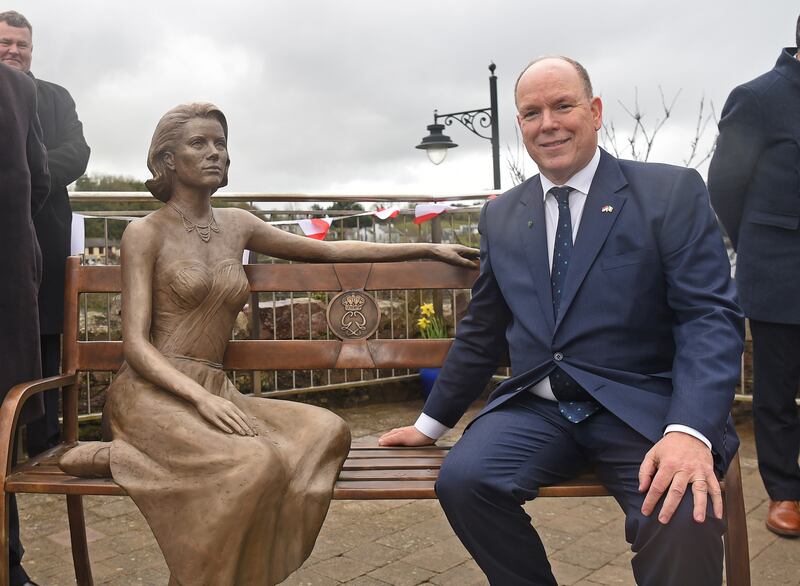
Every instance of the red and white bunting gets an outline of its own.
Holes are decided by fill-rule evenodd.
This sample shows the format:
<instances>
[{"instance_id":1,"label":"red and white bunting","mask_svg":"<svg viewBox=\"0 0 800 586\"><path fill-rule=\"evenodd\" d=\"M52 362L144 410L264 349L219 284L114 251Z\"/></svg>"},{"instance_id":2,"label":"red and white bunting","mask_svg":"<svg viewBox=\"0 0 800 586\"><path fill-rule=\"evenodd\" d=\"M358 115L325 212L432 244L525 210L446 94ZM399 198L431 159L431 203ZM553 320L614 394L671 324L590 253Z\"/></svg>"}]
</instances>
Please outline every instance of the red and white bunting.
<instances>
[{"instance_id":1,"label":"red and white bunting","mask_svg":"<svg viewBox=\"0 0 800 586\"><path fill-rule=\"evenodd\" d=\"M332 219L328 217L324 218L303 219L298 221L297 222L305 236L315 239L320 240L324 239L332 223Z\"/></svg>"},{"instance_id":2,"label":"red and white bunting","mask_svg":"<svg viewBox=\"0 0 800 586\"><path fill-rule=\"evenodd\" d=\"M453 210L455 208L446 204L429 204L425 203L416 205L415 210L415 215L414 224L420 224L430 220L446 211Z\"/></svg>"},{"instance_id":3,"label":"red and white bunting","mask_svg":"<svg viewBox=\"0 0 800 586\"><path fill-rule=\"evenodd\" d=\"M375 211L374 214L376 217L382 220L393 218L399 215L400 211L399 207L392 207L388 208L380 208Z\"/></svg>"}]
</instances>

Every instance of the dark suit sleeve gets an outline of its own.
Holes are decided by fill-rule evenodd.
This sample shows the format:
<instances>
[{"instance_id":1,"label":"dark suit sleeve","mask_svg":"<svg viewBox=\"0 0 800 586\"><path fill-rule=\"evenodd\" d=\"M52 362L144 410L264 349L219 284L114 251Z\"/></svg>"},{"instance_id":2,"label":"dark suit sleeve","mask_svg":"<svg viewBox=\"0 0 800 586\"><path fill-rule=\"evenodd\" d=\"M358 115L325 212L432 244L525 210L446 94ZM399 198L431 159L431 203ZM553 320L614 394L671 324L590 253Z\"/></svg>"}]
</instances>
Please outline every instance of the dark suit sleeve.
<instances>
[{"instance_id":1,"label":"dark suit sleeve","mask_svg":"<svg viewBox=\"0 0 800 586\"><path fill-rule=\"evenodd\" d=\"M667 286L667 301L674 314L673 334L675 345L675 355L673 363L673 391L670 405L664 425L677 424L689 426L706 436L717 453L723 453L724 432L740 370L740 359L743 348L744 317L738 305L727 256L703 181L694 169L680 172L672 188L659 236L659 243Z\"/></svg>"},{"instance_id":2,"label":"dark suit sleeve","mask_svg":"<svg viewBox=\"0 0 800 586\"><path fill-rule=\"evenodd\" d=\"M41 126L34 106L32 113L27 139L26 150L31 182L31 215L35 216L42 208L48 196L50 189L50 177L48 171L47 155L43 141Z\"/></svg>"},{"instance_id":3,"label":"dark suit sleeve","mask_svg":"<svg viewBox=\"0 0 800 586\"><path fill-rule=\"evenodd\" d=\"M68 92L61 87L55 96L55 120L58 127L55 134L58 138L58 145L53 148L48 149L48 160L51 182L54 187L64 187L81 177L85 171L89 160L90 149L84 138L82 124L78 118L74 101Z\"/></svg>"},{"instance_id":4,"label":"dark suit sleeve","mask_svg":"<svg viewBox=\"0 0 800 586\"><path fill-rule=\"evenodd\" d=\"M715 153L710 164L708 182L711 201L719 218L735 248L738 243L738 237L747 189L760 155L765 146L766 138L761 106L756 95L747 87L738 87L730 95L725 105L719 125L719 133Z\"/></svg>"},{"instance_id":5,"label":"dark suit sleeve","mask_svg":"<svg viewBox=\"0 0 800 586\"><path fill-rule=\"evenodd\" d=\"M505 334L511 315L493 273L489 251L489 236L487 232L489 201L482 210L478 228L481 234L480 273L472 289L472 297L467 313L458 326L455 339L435 386L424 407L422 412L448 427L453 427L474 400L478 398L508 351Z\"/></svg>"}]
</instances>

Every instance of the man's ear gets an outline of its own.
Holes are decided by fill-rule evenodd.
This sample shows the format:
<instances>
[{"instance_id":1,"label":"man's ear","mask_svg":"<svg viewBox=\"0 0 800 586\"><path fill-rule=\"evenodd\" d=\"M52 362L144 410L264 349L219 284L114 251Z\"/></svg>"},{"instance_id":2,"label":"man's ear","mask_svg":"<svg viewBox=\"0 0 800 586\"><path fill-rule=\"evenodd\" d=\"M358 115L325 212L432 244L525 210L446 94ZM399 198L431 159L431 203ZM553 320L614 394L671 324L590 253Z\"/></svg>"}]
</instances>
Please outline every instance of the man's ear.
<instances>
[{"instance_id":1,"label":"man's ear","mask_svg":"<svg viewBox=\"0 0 800 586\"><path fill-rule=\"evenodd\" d=\"M603 105L600 97L595 96L590 103L594 122L595 130L598 131L602 128L602 113Z\"/></svg>"}]
</instances>

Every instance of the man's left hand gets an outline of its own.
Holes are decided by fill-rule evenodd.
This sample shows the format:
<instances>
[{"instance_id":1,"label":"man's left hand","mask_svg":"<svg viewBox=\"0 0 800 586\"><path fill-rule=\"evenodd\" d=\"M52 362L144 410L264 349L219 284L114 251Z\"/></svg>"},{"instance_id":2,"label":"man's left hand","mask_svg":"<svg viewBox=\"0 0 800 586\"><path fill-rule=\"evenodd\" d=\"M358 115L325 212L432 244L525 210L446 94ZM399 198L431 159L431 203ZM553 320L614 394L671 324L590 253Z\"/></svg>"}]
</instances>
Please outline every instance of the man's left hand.
<instances>
[{"instance_id":1,"label":"man's left hand","mask_svg":"<svg viewBox=\"0 0 800 586\"><path fill-rule=\"evenodd\" d=\"M648 491L641 509L645 516L652 514L659 500L666 494L658 519L662 524L668 524L690 484L694 501L693 517L696 522L703 522L706 516L707 500L710 495L715 516L722 519L723 505L720 486L714 472L713 459L710 449L698 439L678 431L668 433L646 454L639 471L639 492Z\"/></svg>"}]
</instances>

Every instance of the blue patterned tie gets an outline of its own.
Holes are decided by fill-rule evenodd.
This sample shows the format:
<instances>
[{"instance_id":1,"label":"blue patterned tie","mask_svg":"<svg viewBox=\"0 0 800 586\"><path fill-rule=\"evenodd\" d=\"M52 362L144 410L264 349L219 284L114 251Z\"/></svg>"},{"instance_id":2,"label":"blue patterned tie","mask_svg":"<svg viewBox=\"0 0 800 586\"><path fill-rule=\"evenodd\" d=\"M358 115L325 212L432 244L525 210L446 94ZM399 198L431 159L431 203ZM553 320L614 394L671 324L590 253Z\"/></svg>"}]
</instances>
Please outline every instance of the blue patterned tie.
<instances>
[{"instance_id":1,"label":"blue patterned tie","mask_svg":"<svg viewBox=\"0 0 800 586\"><path fill-rule=\"evenodd\" d=\"M572 225L569 203L569 198L572 188L565 186L551 188L549 192L553 195L558 203L559 215L555 238L551 276L551 280L553 307L555 319L558 319L559 310L563 286L565 281L573 246ZM558 366L550 375L550 382L553 393L558 401L560 411L567 420L574 423L579 423L601 408L576 381ZM555 355L564 357L560 352Z\"/></svg>"}]
</instances>

